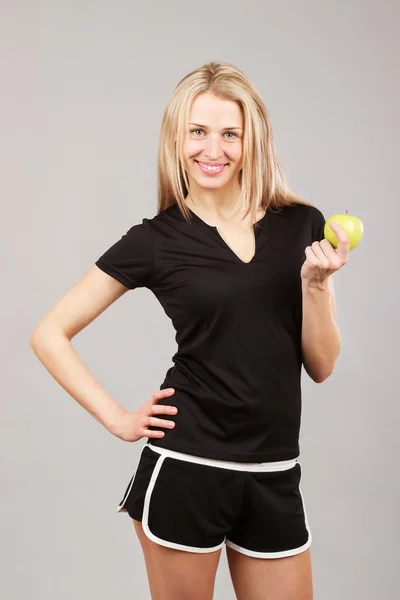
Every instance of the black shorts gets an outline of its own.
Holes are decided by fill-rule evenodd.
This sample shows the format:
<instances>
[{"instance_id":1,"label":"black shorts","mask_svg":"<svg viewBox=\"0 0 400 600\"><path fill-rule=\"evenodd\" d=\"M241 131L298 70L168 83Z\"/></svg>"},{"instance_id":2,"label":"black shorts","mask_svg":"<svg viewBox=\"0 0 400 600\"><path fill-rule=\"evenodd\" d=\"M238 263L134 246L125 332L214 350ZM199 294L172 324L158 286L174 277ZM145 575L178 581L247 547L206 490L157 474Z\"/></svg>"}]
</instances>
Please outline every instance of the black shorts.
<instances>
[{"instance_id":1,"label":"black shorts","mask_svg":"<svg viewBox=\"0 0 400 600\"><path fill-rule=\"evenodd\" d=\"M312 538L299 485L301 477L301 466L297 459L275 462L245 463L205 458L154 446L146 442L140 453L138 464L116 512L127 512L131 518L142 522L144 532L151 540L164 546L191 552L210 552L218 550L225 544L246 555L263 558L285 557L303 552L311 545Z\"/></svg>"}]
</instances>

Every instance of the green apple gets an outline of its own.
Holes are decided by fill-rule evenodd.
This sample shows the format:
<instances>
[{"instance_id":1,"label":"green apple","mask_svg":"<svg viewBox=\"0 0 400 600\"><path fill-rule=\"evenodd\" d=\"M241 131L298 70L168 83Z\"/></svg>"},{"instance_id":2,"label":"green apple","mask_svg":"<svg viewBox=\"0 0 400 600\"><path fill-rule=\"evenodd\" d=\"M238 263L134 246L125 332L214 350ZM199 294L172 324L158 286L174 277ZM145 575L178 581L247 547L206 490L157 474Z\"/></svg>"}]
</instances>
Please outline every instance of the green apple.
<instances>
[{"instance_id":1,"label":"green apple","mask_svg":"<svg viewBox=\"0 0 400 600\"><path fill-rule=\"evenodd\" d=\"M329 240L334 247L338 248L338 240L336 235L330 226L331 221L335 222L340 226L341 226L348 236L350 242L350 246L349 250L351 250L357 246L363 237L363 225L360 219L355 216L348 215L348 209L345 214L335 214L328 218L326 221L324 229L324 235L325 239Z\"/></svg>"}]
</instances>

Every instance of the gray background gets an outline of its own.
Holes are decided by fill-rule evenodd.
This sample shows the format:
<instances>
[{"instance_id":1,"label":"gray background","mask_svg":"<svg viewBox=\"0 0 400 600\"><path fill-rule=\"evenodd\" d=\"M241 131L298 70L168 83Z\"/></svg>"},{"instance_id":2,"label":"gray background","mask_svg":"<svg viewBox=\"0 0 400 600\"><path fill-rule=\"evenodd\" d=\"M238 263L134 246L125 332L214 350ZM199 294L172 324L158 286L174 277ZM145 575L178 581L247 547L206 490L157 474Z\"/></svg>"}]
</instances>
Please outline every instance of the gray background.
<instances>
[{"instance_id":1,"label":"gray background","mask_svg":"<svg viewBox=\"0 0 400 600\"><path fill-rule=\"evenodd\" d=\"M91 0L3 2L1 6L1 91L2 305L2 375L1 462L2 509L0 513L1 564L0 595L3 599L150 598L142 553L128 515L115 512L146 439L131 445L112 436L56 383L33 353L28 342L34 327L56 302L133 223L156 214L156 152L162 113L176 84L188 72L211 60L229 60L245 71L263 97L271 117L277 148L290 187L318 206L326 216L347 210L364 221L364 240L351 253L349 263L336 274L337 318L344 346L332 377L317 385L303 372L303 412L301 436L302 490L313 534L312 555L316 600L396 598L398 593L399 488L398 279L398 184L396 180L399 152L399 6L395 1L223 2L142 2ZM151 291L140 288L122 297L72 341L75 348L101 384L129 410L140 406L160 386L176 348L172 326ZM215 599L235 599L224 552L217 575Z\"/></svg>"}]
</instances>

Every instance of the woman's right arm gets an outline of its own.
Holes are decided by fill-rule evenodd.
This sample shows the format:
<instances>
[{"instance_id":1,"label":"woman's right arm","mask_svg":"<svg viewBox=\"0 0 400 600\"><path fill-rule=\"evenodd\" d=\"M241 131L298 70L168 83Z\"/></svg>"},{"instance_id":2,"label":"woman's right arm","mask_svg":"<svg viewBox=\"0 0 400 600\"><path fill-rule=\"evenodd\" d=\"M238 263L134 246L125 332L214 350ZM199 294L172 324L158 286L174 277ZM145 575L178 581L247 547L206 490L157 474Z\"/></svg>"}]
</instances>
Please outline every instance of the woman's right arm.
<instances>
[{"instance_id":1,"label":"woman's right arm","mask_svg":"<svg viewBox=\"0 0 400 600\"><path fill-rule=\"evenodd\" d=\"M168 389L157 391L136 413L128 413L95 379L78 355L71 343L72 338L130 289L94 265L86 275L73 286L54 306L36 327L30 339L31 346L36 355L51 375L73 398L109 431L118 437L127 441L135 441L144 436L158 438L164 436L163 432L146 429L148 425L167 427L175 422L152 417L153 414L176 414L176 407L157 405L157 401L172 394Z\"/></svg>"}]
</instances>

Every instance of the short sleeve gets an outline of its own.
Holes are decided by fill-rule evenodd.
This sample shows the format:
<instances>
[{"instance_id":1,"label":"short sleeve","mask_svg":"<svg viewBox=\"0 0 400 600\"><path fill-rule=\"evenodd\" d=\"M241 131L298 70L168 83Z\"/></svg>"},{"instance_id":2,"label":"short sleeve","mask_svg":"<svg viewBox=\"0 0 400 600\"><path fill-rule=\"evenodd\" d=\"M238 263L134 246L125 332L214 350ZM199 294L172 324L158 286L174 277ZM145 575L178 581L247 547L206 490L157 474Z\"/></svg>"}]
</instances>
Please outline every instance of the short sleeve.
<instances>
[{"instance_id":1,"label":"short sleeve","mask_svg":"<svg viewBox=\"0 0 400 600\"><path fill-rule=\"evenodd\" d=\"M148 220L143 218L142 222L134 225L117 241L110 247L95 261L95 265L103 271L117 280L130 289L138 287L146 287L152 272L154 259L153 252L153 243L151 227Z\"/></svg>"},{"instance_id":2,"label":"short sleeve","mask_svg":"<svg viewBox=\"0 0 400 600\"><path fill-rule=\"evenodd\" d=\"M309 213L309 218L307 232L307 237L309 241L309 245L316 241L322 241L324 238L324 229L326 221L324 215L317 207L312 205L308 207ZM299 326L301 329L302 319L302 310L303 304L302 299L301 286L299 289L298 301L298 305L296 309L296 316L298 320ZM305 252L302 257L302 263L306 260ZM300 275L300 271L298 281L301 282ZM301 343L299 337L299 345Z\"/></svg>"},{"instance_id":3,"label":"short sleeve","mask_svg":"<svg viewBox=\"0 0 400 600\"><path fill-rule=\"evenodd\" d=\"M324 238L324 229L326 220L322 212L318 208L314 207L313 208L311 219L312 242L317 241L322 241Z\"/></svg>"}]
</instances>

